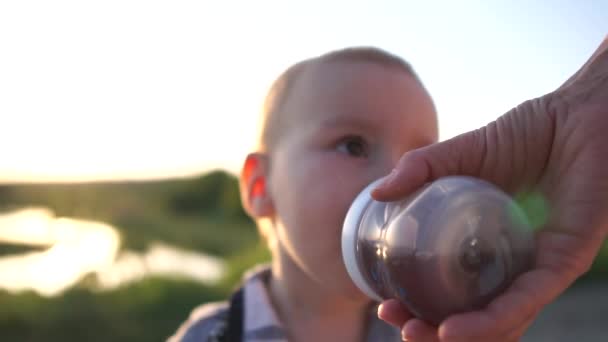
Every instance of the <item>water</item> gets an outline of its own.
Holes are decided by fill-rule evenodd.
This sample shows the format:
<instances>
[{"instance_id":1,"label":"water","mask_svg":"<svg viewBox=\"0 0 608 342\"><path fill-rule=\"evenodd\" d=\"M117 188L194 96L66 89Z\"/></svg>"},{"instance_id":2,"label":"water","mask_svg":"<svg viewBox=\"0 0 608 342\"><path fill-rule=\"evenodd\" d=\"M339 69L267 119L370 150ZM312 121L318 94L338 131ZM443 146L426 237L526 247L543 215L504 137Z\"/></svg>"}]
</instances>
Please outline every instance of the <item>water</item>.
<instances>
[{"instance_id":1,"label":"water","mask_svg":"<svg viewBox=\"0 0 608 342\"><path fill-rule=\"evenodd\" d=\"M0 243L21 244L33 246L51 246L44 250L0 257L0 288L12 292L31 290L45 296L53 296L59 294L79 282L86 274L94 274L97 286L102 290L111 289L150 275L184 277L208 284L212 283L220 279L225 271L225 265L220 259L200 253L190 252L161 243L154 244L144 253L120 249L120 236L116 228L104 223L91 221L55 217L50 210L43 208L28 208L0 215Z\"/></svg>"}]
</instances>

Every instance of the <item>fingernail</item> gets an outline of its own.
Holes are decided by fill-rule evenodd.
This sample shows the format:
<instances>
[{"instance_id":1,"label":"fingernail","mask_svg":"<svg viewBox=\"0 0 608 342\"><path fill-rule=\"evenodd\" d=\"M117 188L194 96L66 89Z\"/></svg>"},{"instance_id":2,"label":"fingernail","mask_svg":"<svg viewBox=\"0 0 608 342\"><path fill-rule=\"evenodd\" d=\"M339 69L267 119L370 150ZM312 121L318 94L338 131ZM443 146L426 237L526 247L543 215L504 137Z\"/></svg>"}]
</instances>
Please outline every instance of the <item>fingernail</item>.
<instances>
[{"instance_id":1,"label":"fingernail","mask_svg":"<svg viewBox=\"0 0 608 342\"><path fill-rule=\"evenodd\" d=\"M402 341L407 342L408 340L408 338L405 333L404 330L401 330L401 337Z\"/></svg>"}]
</instances>

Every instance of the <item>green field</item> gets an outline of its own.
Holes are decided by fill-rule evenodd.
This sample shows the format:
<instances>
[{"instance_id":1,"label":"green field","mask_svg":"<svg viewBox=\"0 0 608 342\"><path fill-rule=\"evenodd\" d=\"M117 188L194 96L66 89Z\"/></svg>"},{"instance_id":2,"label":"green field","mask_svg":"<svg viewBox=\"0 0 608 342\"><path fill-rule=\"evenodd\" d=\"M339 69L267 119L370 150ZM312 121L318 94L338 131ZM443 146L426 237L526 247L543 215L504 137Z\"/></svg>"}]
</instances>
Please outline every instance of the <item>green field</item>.
<instances>
[{"instance_id":1,"label":"green field","mask_svg":"<svg viewBox=\"0 0 608 342\"><path fill-rule=\"evenodd\" d=\"M143 251L152 243L160 241L189 250L203 252L220 257L228 262L229 272L217 285L208 286L182 279L151 278L113 290L100 292L91 287L86 279L60 296L49 298L41 297L32 292L13 294L0 291L0 335L3 341L162 341L177 328L196 304L224 298L237 284L244 270L254 264L268 260L270 254L259 240L254 224L241 209L236 178L227 173L218 171L188 179L174 179L158 181L70 184L0 185L0 213L24 207L39 206L51 209L58 216L107 222L117 228L122 236L122 248ZM579 282L608 279L608 249L606 243L591 271ZM42 247L0 245L0 256L17 254Z\"/></svg>"},{"instance_id":2,"label":"green field","mask_svg":"<svg viewBox=\"0 0 608 342\"><path fill-rule=\"evenodd\" d=\"M33 206L49 208L58 216L106 222L118 229L122 239L122 248L144 252L150 244L159 241L188 250L197 251L220 257L227 261L229 269L223 280L211 287L184 279L151 278L113 290L100 292L89 286L86 280L58 297L44 298L31 291L14 295L0 291L0 335L3 341L149 341L162 340L172 333L196 304L225 298L238 283L244 270L254 264L268 260L268 251L259 240L255 226L242 210L236 179L228 173L216 171L197 178L139 182L91 183L77 184L29 184L0 186L0 213ZM0 244L0 256L12 255L44 248L18 245Z\"/></svg>"}]
</instances>

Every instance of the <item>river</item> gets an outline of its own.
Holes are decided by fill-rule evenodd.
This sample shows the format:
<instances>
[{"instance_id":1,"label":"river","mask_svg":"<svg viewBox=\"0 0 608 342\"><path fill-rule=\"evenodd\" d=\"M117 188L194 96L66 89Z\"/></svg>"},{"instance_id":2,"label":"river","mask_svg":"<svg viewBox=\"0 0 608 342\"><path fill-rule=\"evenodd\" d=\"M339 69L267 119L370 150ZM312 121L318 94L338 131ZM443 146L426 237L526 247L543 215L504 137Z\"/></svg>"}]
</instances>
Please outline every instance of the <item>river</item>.
<instances>
[{"instance_id":1,"label":"river","mask_svg":"<svg viewBox=\"0 0 608 342\"><path fill-rule=\"evenodd\" d=\"M44 296L53 296L59 294L75 284L88 274L93 274L100 289L111 289L150 275L159 275L188 278L208 284L219 280L225 271L225 265L220 259L200 253L191 252L159 242L151 245L145 253L120 249L120 236L116 228L104 223L91 221L55 217L50 210L43 208L27 208L0 215L0 243L18 244L42 247L42 251L37 251L0 257L0 288L12 292L32 290Z\"/></svg>"}]
</instances>

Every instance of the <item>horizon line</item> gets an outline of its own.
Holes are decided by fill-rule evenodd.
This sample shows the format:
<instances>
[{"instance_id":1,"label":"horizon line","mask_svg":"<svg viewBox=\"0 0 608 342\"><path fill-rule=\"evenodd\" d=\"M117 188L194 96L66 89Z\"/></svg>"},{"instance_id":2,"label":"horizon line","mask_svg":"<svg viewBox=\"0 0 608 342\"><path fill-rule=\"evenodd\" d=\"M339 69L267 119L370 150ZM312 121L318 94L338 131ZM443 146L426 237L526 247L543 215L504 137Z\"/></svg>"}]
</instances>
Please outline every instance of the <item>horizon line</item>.
<instances>
[{"instance_id":1,"label":"horizon line","mask_svg":"<svg viewBox=\"0 0 608 342\"><path fill-rule=\"evenodd\" d=\"M0 175L0 186L7 185L41 185L80 184L107 183L126 183L149 182L158 182L174 180L182 180L195 178L215 172L221 171L237 177L237 172L227 167L216 166L218 167L211 167L194 171L166 173L151 173L131 174L125 173L113 175L88 175L80 176L74 175L62 176L52 175L6 176Z\"/></svg>"}]
</instances>

